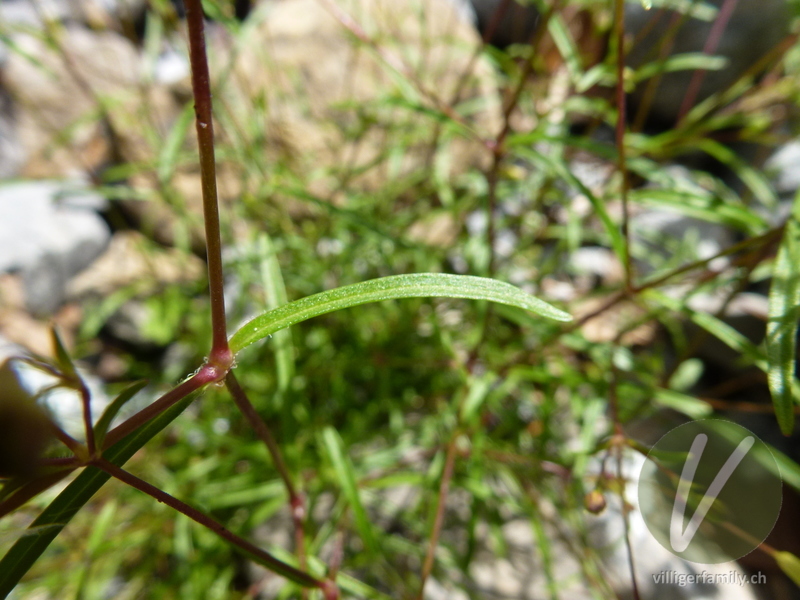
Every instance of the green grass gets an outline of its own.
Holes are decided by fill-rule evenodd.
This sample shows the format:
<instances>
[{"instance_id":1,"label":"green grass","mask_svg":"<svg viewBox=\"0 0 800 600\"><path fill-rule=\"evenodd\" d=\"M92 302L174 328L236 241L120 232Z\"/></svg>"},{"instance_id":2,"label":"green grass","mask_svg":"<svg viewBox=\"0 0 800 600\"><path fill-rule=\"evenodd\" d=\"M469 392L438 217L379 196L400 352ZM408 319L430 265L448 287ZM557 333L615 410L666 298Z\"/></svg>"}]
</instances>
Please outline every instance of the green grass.
<instances>
[{"instance_id":1,"label":"green grass","mask_svg":"<svg viewBox=\"0 0 800 600\"><path fill-rule=\"evenodd\" d=\"M796 405L797 215L778 227L767 220L778 196L767 176L709 137L734 122L767 150L776 147L780 127L796 129L796 123L775 117L797 111L799 64L793 47L767 83L722 94L692 112L682 127L655 135L627 131L623 143L627 185L620 172L620 145L570 133L569 122L582 121L592 129L616 124L614 56L594 65L566 25L569 7L585 7L595 18L598 36L611 35L609 2L562 2L547 27L561 56L555 72L533 48L485 49L507 99L521 85L502 150L454 176L447 173L458 143L476 133L427 98L412 78L389 68L395 85L370 106L342 107L350 119L338 122L352 140L383 134L386 144L372 163L354 170L346 152L333 164L300 170L296 157L275 147L263 126L271 106L255 97L245 120L223 101L216 104L218 168L238 186L237 197L221 208L232 350L237 352L235 375L272 431L295 483L307 500L309 516L303 532L310 572L321 577L334 563L344 598L416 598L424 581L426 557L432 556L430 576L480 599L471 581L475 563L488 552L503 558L509 551L501 527L514 518L529 523L548 598L574 582L556 579L556 529L571 537L578 581L598 598L610 597L598 551L587 544L584 531L593 518L583 507L583 496L595 487L586 463L604 456L616 427L672 409L687 419L703 418L727 398L698 398L696 384L710 375L695 355L703 341L712 338L730 348L738 368L754 367L774 398L777 421L784 432L791 432ZM15 597L118 598L248 598L246 560L219 537L146 496L87 468L59 490L75 514L53 516L52 488L0 520L0 597L16 584ZM134 474L208 514L290 564L299 566L282 477L260 440L224 391L211 386L187 408L179 404L118 452ZM170 365L124 354L127 383L144 377L164 392L202 363L211 336L205 280L146 288L140 281L88 307L75 359L90 359L104 348L95 334L120 302L146 293L147 337L158 346L184 349ZM197 164L189 103L168 131L141 124L159 152L146 161L114 166L98 189L116 194L148 175L152 186L133 190L178 214L174 244L189 253L191 234L201 224L178 180ZM738 244L712 269L693 241L668 240L668 253L626 238L621 198L625 195L630 213L650 208L666 209L732 230ZM698 292L733 300L742 290L770 288L766 343L750 341L719 316L689 307ZM664 168L667 159L692 152L713 156L733 171L730 179L692 171L690 187ZM612 251L619 275L593 280L569 262L577 248L597 245ZM166 4L148 13L149 49L173 26ZM210 2L209 8L234 35L246 35L252 25L233 22L224 2ZM607 176L587 186L576 171L576 157L594 162ZM404 171L400 159L419 148L432 148L431 158ZM271 582L277 598L300 598L297 584ZM787 484L798 488L797 463L781 454ZM588 324L581 319L589 302L606 310ZM389 113L409 123L401 132L381 120ZM695 57L674 58L670 68L692 68ZM438 220L446 234L419 235ZM745 111L746 99L776 97ZM29 522L45 528L16 539ZM365 176L377 176L382 185L365 190ZM643 67L630 81L646 80L653 67ZM492 246L498 240L513 240L509 253ZM376 46L361 41L363 52L377 55ZM454 107L465 114L484 103ZM494 131L476 131L484 139L497 139ZM153 261L164 250L148 245Z\"/></svg>"}]
</instances>

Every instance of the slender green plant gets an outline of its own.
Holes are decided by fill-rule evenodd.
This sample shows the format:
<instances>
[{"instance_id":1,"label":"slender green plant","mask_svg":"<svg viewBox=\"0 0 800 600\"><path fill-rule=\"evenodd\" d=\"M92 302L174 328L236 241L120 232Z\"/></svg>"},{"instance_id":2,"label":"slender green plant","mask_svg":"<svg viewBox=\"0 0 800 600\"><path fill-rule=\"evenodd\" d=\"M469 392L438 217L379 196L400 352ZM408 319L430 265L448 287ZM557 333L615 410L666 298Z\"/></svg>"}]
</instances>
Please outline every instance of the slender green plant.
<instances>
[{"instance_id":1,"label":"slender green plant","mask_svg":"<svg viewBox=\"0 0 800 600\"><path fill-rule=\"evenodd\" d=\"M569 321L570 315L510 285L495 280L444 274L429 274L392 276L336 289L283 305L251 320L229 338L225 312L223 262L217 187L211 85L205 42L203 9L199 0L187 0L186 11L202 192L210 303L212 340L207 359L188 379L113 429L107 429L120 407L142 387L131 387L117 397L94 426L91 414L89 392L54 331L58 372L62 385L76 389L81 393L86 442L81 444L53 425L54 433L74 455L49 468L47 474L5 488L1 507L3 515L78 468L84 470L31 525L31 533L21 538L0 562L0 597L5 598L57 534L111 476L152 497L219 535L254 561L304 587L321 590L327 600L339 597L336 579L308 572L302 529L307 516L304 502L284 461L279 446L234 374L235 355L243 348L278 331L312 317L360 304L399 298L441 296L493 301L526 310L550 319ZM267 447L287 490L296 533L299 567L287 563L244 539L202 512L125 470L122 465L141 447L183 411L194 396L209 384L224 382L234 402ZM430 573L432 554L426 563L425 576Z\"/></svg>"},{"instance_id":2,"label":"slender green plant","mask_svg":"<svg viewBox=\"0 0 800 600\"><path fill-rule=\"evenodd\" d=\"M271 138L263 131L269 102L256 97L245 121L216 92L213 110L202 10L241 34L250 25L236 23L226 2L186 0L187 26L201 186L210 318L194 325L192 343L212 341L199 367L177 385L115 427L110 424L145 386L141 381L124 388L95 421L87 385L54 331L55 360L25 359L80 396L84 434L81 442L45 419L30 418L59 448L8 474L0 491L0 519L29 504L45 506L0 560L0 597L7 597L71 521L76 529L92 498L104 498L72 581L77 597L91 597L92 565L128 503L103 497L105 484L113 478L149 502L143 513L169 542L177 566L166 579L185 597L231 597L232 565L195 565L194 555L213 563L221 544L287 580L283 597L424 598L427 585L448 579L468 591L471 570L489 545L494 556L509 552L502 530L509 514L530 526L549 598L559 598L558 542L571 539L581 578L598 598L614 595L597 552L590 552L586 527L612 491L623 492L622 453L649 449L627 432L628 421L668 409L690 419L708 418L716 411L774 412L782 433L792 433L800 395L795 373L800 278L799 199L785 223L764 217L778 202L772 183L715 137L736 127L749 140L775 141L770 103L761 108L759 92L796 104L798 64L787 64L778 83L755 84L754 76L794 47L788 38L731 87L697 104L701 70L688 90L674 130L646 136L642 128L661 75L676 70L714 68L722 63L706 55L668 55L671 38L689 14L678 15L653 61L631 72L624 59L635 40L625 31L624 2L536 1L542 18L528 43L502 51L480 44L450 99L443 99L420 82L419 69L391 51L333 0L323 2L361 50L382 63L415 94L381 96L378 109L405 110L430 119L400 142L384 131L389 150L375 162L393 164L409 145L431 148L432 160L423 169L368 196L349 181L363 167L335 169L346 204L322 197L285 162L267 157ZM634 216L648 207L671 212L734 232L740 239L710 256L697 253L698 238L677 239L636 230ZM462 98L472 68L487 55L502 74L503 100L498 131L477 132L465 116L475 107ZM236 259L223 261L224 219L220 218L216 169L234 164L245 189L230 211L266 225L252 240L242 240ZM754 343L726 322L727 309L744 289L769 285L769 313L763 345ZM189 434L173 447L152 440L173 422L189 429L231 414L233 405L246 427L230 430L209 457L192 447ZM488 155L488 165L454 183L441 175L438 148L452 131L478 142ZM181 164L198 161L180 150L193 116L189 106L169 132L155 164L159 191L172 202L171 178ZM704 367L697 355L710 338L728 349L749 372L699 393ZM232 271L265 307L233 331L226 322L225 274ZM577 8L589 10L611 43L609 55L595 62L584 54L569 20ZM662 161L689 152L711 156L735 174L736 185L692 169L689 181L664 168ZM291 516L293 553L278 544L265 549L244 537L283 508ZM621 274L591 284L570 258L581 249L606 250ZM453 252L406 233L430 216L463 229ZM158 463L176 468L167 481L155 468L139 477L128 463L139 450L159 455ZM571 315L501 279L564 293ZM604 124L614 130L613 144L572 133L568 119L578 117L590 128ZM148 47L157 48L172 9L159 5L150 14ZM745 393L753 380L769 389L773 405L729 400L729 392ZM800 490L800 468L792 458L775 451L785 483ZM760 546L797 582L797 558L775 546ZM599 185L582 176L577 158L588 154L607 171ZM384 494L400 487L419 493L389 516ZM164 314L194 313L181 292L152 299L173 307ZM289 197L315 216L293 218L269 200ZM409 299L434 297L480 300L469 314L450 302L431 304ZM705 51L713 54L734 2L728 1ZM633 596L638 598L637 566L623 513ZM262 460L265 446L277 477L267 480L248 465ZM626 93L632 84L647 86L637 110L628 110ZM119 525L119 535L135 546L145 545L135 527ZM114 569L125 571L123 552L113 547L106 557ZM176 336L183 321L165 316L159 325ZM295 348L289 327L302 331L309 353ZM720 299L713 311L695 307L699 296ZM256 343L269 339L272 358L257 357ZM587 465L598 456L608 472L593 476ZM142 568L163 574L164 566L146 556ZM343 324L324 315L354 307ZM375 125L368 105L356 130ZM560 55L556 69L546 59L548 44ZM715 19L715 10L703 4L700 17ZM366 304L408 298L403 306ZM427 271L474 272L499 279ZM512 253L501 251L509 236L517 242ZM70 481L49 503L48 490ZM295 275L301 262L314 276ZM543 506L558 507L553 520Z\"/></svg>"}]
</instances>

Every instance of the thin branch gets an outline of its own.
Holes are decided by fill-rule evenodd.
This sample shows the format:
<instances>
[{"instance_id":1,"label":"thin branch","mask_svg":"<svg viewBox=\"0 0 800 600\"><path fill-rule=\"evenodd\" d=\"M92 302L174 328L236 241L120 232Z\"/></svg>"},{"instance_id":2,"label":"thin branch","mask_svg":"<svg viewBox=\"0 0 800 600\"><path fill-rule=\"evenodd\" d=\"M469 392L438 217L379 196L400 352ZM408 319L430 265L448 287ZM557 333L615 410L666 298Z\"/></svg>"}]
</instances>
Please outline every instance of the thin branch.
<instances>
[{"instance_id":1,"label":"thin branch","mask_svg":"<svg viewBox=\"0 0 800 600\"><path fill-rule=\"evenodd\" d=\"M737 0L725 0L713 24L703 49L703 54L708 55L714 54L720 42L729 21L736 7ZM678 113L677 122L680 123L696 101L706 73L705 69L698 69L694 71Z\"/></svg>"},{"instance_id":2,"label":"thin branch","mask_svg":"<svg viewBox=\"0 0 800 600\"><path fill-rule=\"evenodd\" d=\"M628 558L628 564L631 576L631 581L632 587L631 591L633 600L640 600L640 596L636 576L633 548L631 540L630 529L629 510L625 498L626 487L622 471L622 454L624 446L620 445L616 446L617 454L617 474L619 485L619 494L621 505L621 513L623 520L625 541Z\"/></svg>"},{"instance_id":3,"label":"thin branch","mask_svg":"<svg viewBox=\"0 0 800 600\"><path fill-rule=\"evenodd\" d=\"M88 452L90 456L94 454L96 450L91 410L91 398L90 393L83 381L79 379L78 382L80 387L79 391L81 396L83 417L84 423L86 443Z\"/></svg>"},{"instance_id":4,"label":"thin branch","mask_svg":"<svg viewBox=\"0 0 800 600\"><path fill-rule=\"evenodd\" d=\"M78 465L74 464L65 467L65 468L39 477L26 483L14 492L0 501L0 518L4 518L7 514L23 505L28 501L59 482L72 472Z\"/></svg>"},{"instance_id":5,"label":"thin branch","mask_svg":"<svg viewBox=\"0 0 800 600\"><path fill-rule=\"evenodd\" d=\"M411 69L400 58L388 51L369 35L358 22L332 0L321 0L333 17L354 36L360 41L372 49L381 59L387 65L402 75L413 84L417 91L423 96L438 110L454 122L459 124L464 130L487 147L491 149L494 143L490 140L484 140L474 128L446 102L442 101L436 93L422 84Z\"/></svg>"},{"instance_id":6,"label":"thin branch","mask_svg":"<svg viewBox=\"0 0 800 600\"><path fill-rule=\"evenodd\" d=\"M51 430L54 436L60 441L71 451L77 456L84 455L85 459L86 450L82 444L76 440L57 425L51 422Z\"/></svg>"},{"instance_id":7,"label":"thin branch","mask_svg":"<svg viewBox=\"0 0 800 600\"><path fill-rule=\"evenodd\" d=\"M444 519L444 515L449 489L450 483L452 479L457 452L456 443L458 435L456 433L451 440L448 446L444 467L437 500L436 512L425 560L421 576L420 590L417 596L417 600L422 600L424 596L424 589L426 582L432 571L435 560L435 554L438 544Z\"/></svg>"},{"instance_id":8,"label":"thin branch","mask_svg":"<svg viewBox=\"0 0 800 600\"><path fill-rule=\"evenodd\" d=\"M784 229L784 225L768 231L761 235L741 241L709 257L688 263L672 270L665 274L633 287L629 292L622 290L616 292L600 307L564 326L550 338L546 338L542 343L543 347L547 346L555 339L578 329L591 320L610 309L625 299L649 289L663 285L676 276L705 267L716 259L748 250L752 250L751 246L755 247L777 243L781 239Z\"/></svg>"},{"instance_id":9,"label":"thin branch","mask_svg":"<svg viewBox=\"0 0 800 600\"><path fill-rule=\"evenodd\" d=\"M294 525L296 550L301 568L306 568L305 538L304 526L306 517L305 503L301 494L297 491L288 468L286 465L279 447L269 428L250 401L246 393L231 370L226 377L225 382L238 408L250 423L257 435L265 444L276 468L283 481L289 495L290 509Z\"/></svg>"},{"instance_id":10,"label":"thin branch","mask_svg":"<svg viewBox=\"0 0 800 600\"><path fill-rule=\"evenodd\" d=\"M218 374L214 369L206 365L194 375L174 388L118 426L107 433L103 449L109 448L124 437L160 414L190 394L198 390L207 384L218 379Z\"/></svg>"},{"instance_id":11,"label":"thin branch","mask_svg":"<svg viewBox=\"0 0 800 600\"><path fill-rule=\"evenodd\" d=\"M615 28L617 51L617 75L616 90L617 120L615 133L618 161L618 168L621 178L622 223L621 227L625 245L624 259L625 285L626 290L632 290L633 280L632 265L630 249L628 196L629 178L626 161L625 142L626 116L626 98L624 81L625 59L624 36L625 32L624 15L624 0L615 0Z\"/></svg>"},{"instance_id":12,"label":"thin branch","mask_svg":"<svg viewBox=\"0 0 800 600\"><path fill-rule=\"evenodd\" d=\"M304 511L302 500L295 487L288 469L284 461L279 447L269 428L260 416L231 371L227 374L225 382L238 408L248 420L258 436L266 446L284 483L292 503L293 518L296 512Z\"/></svg>"},{"instance_id":13,"label":"thin branch","mask_svg":"<svg viewBox=\"0 0 800 600\"><path fill-rule=\"evenodd\" d=\"M325 581L321 580L282 561L248 541L233 533L215 520L189 505L119 467L101 457L92 461L92 464L119 480L141 491L212 531L244 552L258 562L273 571L301 585L325 590L328 586Z\"/></svg>"}]
</instances>

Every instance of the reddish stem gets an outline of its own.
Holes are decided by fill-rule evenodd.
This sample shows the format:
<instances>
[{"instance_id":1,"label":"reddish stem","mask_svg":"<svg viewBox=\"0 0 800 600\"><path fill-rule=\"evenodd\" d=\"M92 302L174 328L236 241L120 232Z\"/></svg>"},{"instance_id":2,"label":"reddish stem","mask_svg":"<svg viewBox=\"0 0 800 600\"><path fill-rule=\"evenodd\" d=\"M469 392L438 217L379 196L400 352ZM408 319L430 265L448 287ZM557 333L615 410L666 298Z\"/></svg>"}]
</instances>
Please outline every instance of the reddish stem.
<instances>
[{"instance_id":1,"label":"reddish stem","mask_svg":"<svg viewBox=\"0 0 800 600\"><path fill-rule=\"evenodd\" d=\"M713 24L705 45L703 49L703 54L710 55L715 52L720 42L729 21L736 7L737 0L725 0ZM679 111L677 120L679 124L691 108L694 105L705 77L705 70L698 69L694 71Z\"/></svg>"},{"instance_id":2,"label":"reddish stem","mask_svg":"<svg viewBox=\"0 0 800 600\"><path fill-rule=\"evenodd\" d=\"M96 449L94 435L91 411L91 399L90 394L86 386L79 379L81 397L83 408L83 414L85 433L87 449L90 456L94 454Z\"/></svg>"},{"instance_id":3,"label":"reddish stem","mask_svg":"<svg viewBox=\"0 0 800 600\"><path fill-rule=\"evenodd\" d=\"M270 430L248 398L245 392L231 371L226 376L225 382L238 408L248 420L258 436L266 445L278 471L283 480L289 494L292 504L293 514L299 511L304 511L302 501L296 503L299 497L277 443Z\"/></svg>"},{"instance_id":4,"label":"reddish stem","mask_svg":"<svg viewBox=\"0 0 800 600\"><path fill-rule=\"evenodd\" d=\"M441 532L449 489L450 484L453 475L457 450L456 446L457 434L455 434L448 445L444 468L440 485L433 527L421 576L420 590L417 596L417 600L422 600L424 596L424 589L426 582L432 571L435 560L435 554Z\"/></svg>"},{"instance_id":5,"label":"reddish stem","mask_svg":"<svg viewBox=\"0 0 800 600\"><path fill-rule=\"evenodd\" d=\"M174 388L115 428L108 432L106 436L103 449L110 447L133 431L160 414L190 394L198 390L207 384L220 379L219 370L207 364L194 375Z\"/></svg>"},{"instance_id":6,"label":"reddish stem","mask_svg":"<svg viewBox=\"0 0 800 600\"><path fill-rule=\"evenodd\" d=\"M76 440L55 424L51 422L51 430L54 436L66 446L71 451L77 456L80 456L81 454L86 452L82 444Z\"/></svg>"},{"instance_id":7,"label":"reddish stem","mask_svg":"<svg viewBox=\"0 0 800 600\"><path fill-rule=\"evenodd\" d=\"M107 460L101 457L92 461L92 464L119 480L147 494L214 532L227 541L236 546L261 564L273 571L303 586L316 588L326 591L330 583L326 580L320 580L305 572L283 562L257 546L226 529L223 525L191 506L128 472Z\"/></svg>"},{"instance_id":8,"label":"reddish stem","mask_svg":"<svg viewBox=\"0 0 800 600\"><path fill-rule=\"evenodd\" d=\"M203 13L200 0L186 0L185 4L188 31L193 93L195 101L196 128L198 140L206 242L212 324L212 347L209 359L211 364L229 367L232 362L232 356L228 347L224 297L224 286L221 253L221 241L215 166L214 142L210 78L205 43Z\"/></svg>"},{"instance_id":9,"label":"reddish stem","mask_svg":"<svg viewBox=\"0 0 800 600\"><path fill-rule=\"evenodd\" d=\"M625 32L624 19L624 0L615 0L615 27L617 50L617 65L616 102L618 114L615 134L618 159L618 169L622 178L621 185L622 220L621 227L625 245L623 258L625 275L625 287L627 291L631 291L633 278L630 251L628 198L629 177L626 163L625 140L626 118L626 99L624 82L625 62L624 36Z\"/></svg>"}]
</instances>

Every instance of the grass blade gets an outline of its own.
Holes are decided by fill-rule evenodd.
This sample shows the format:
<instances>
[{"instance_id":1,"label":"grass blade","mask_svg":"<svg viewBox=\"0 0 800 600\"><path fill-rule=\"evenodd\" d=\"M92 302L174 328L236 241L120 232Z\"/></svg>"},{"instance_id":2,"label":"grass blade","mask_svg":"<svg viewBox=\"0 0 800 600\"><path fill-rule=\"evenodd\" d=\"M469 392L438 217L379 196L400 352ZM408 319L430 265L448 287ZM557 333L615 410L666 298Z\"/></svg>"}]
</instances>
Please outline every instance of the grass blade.
<instances>
[{"instance_id":1,"label":"grass blade","mask_svg":"<svg viewBox=\"0 0 800 600\"><path fill-rule=\"evenodd\" d=\"M106 482L110 476L94 467L88 467L54 500L29 527L36 528L36 533L20 538L0 561L0 600L7 596L60 532L72 518ZM137 430L133 432L105 451L104 456L113 463L121 466L137 451L180 414L189 404L196 394L192 394Z\"/></svg>"},{"instance_id":2,"label":"grass blade","mask_svg":"<svg viewBox=\"0 0 800 600\"><path fill-rule=\"evenodd\" d=\"M135 396L138 392L146 386L147 381L139 381L125 388L112 402L105 410L95 426L95 443L98 448L102 448L105 437L111 423L118 413L122 406Z\"/></svg>"},{"instance_id":3,"label":"grass blade","mask_svg":"<svg viewBox=\"0 0 800 600\"><path fill-rule=\"evenodd\" d=\"M772 555L780 568L796 585L800 586L800 558L790 552L784 551L777 551Z\"/></svg>"},{"instance_id":4,"label":"grass blade","mask_svg":"<svg viewBox=\"0 0 800 600\"><path fill-rule=\"evenodd\" d=\"M654 393L654 400L656 404L672 409L688 416L693 419L702 419L710 417L713 413L713 409L711 405L702 400L674 390L662 388L657 388Z\"/></svg>"},{"instance_id":5,"label":"grass blade","mask_svg":"<svg viewBox=\"0 0 800 600\"><path fill-rule=\"evenodd\" d=\"M61 372L73 382L79 382L80 380L77 370L64 345L55 327L50 329L52 345L53 345L56 363Z\"/></svg>"},{"instance_id":6,"label":"grass blade","mask_svg":"<svg viewBox=\"0 0 800 600\"><path fill-rule=\"evenodd\" d=\"M186 139L188 130L194 121L194 107L192 103L188 103L184 108L163 144L158 160L157 172L159 181L163 184L168 183L172 178L177 166L180 152Z\"/></svg>"},{"instance_id":7,"label":"grass blade","mask_svg":"<svg viewBox=\"0 0 800 600\"><path fill-rule=\"evenodd\" d=\"M337 478L345 496L353 512L356 526L368 551L374 554L378 548L377 541L370 522L360 498L352 464L343 452L343 443L336 430L331 427L325 427L322 436L322 440L336 472Z\"/></svg>"},{"instance_id":8,"label":"grass blade","mask_svg":"<svg viewBox=\"0 0 800 600\"><path fill-rule=\"evenodd\" d=\"M712 314L695 310L690 307L686 301L671 297L660 291L654 289L644 290L642 296L647 299L653 301L669 310L687 315L694 324L703 329L740 354L752 360L757 367L766 371L766 363L763 352L745 336L730 325L721 320Z\"/></svg>"},{"instance_id":9,"label":"grass blade","mask_svg":"<svg viewBox=\"0 0 800 600\"><path fill-rule=\"evenodd\" d=\"M783 239L777 255L769 297L769 303L766 344L768 367L768 382L778 423L784 435L790 435L794 427L794 403L792 386L795 378L796 340L800 310L800 223L791 217L786 225Z\"/></svg>"},{"instance_id":10,"label":"grass blade","mask_svg":"<svg viewBox=\"0 0 800 600\"><path fill-rule=\"evenodd\" d=\"M266 302L268 308L272 310L288 303L288 298L282 273L272 240L267 234L263 234L258 241L258 253L261 258L260 265L261 282L265 292ZM279 392L286 393L295 374L294 351L291 334L287 328L276 332L274 338L274 348L276 364L276 372Z\"/></svg>"},{"instance_id":11,"label":"grass blade","mask_svg":"<svg viewBox=\"0 0 800 600\"><path fill-rule=\"evenodd\" d=\"M313 317L361 304L392 299L418 297L444 297L486 300L519 307L544 317L562 321L571 321L570 315L510 284L487 278L446 274L425 273L391 276L342 287L303 298L267 312L251 320L234 333L228 344L235 354L247 346L280 330Z\"/></svg>"}]
</instances>

